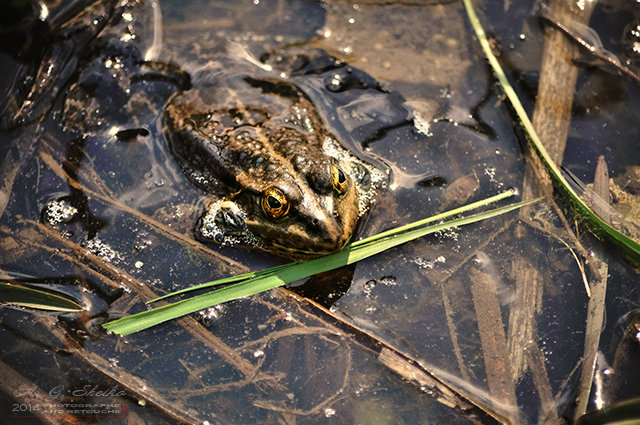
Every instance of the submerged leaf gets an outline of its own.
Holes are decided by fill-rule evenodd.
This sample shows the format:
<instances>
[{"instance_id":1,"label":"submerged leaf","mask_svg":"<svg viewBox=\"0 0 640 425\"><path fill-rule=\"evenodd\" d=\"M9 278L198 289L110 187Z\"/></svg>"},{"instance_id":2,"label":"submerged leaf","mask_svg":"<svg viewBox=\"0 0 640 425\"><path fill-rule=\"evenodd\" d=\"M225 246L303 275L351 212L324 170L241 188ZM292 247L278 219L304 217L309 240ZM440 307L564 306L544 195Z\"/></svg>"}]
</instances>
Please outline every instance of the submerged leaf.
<instances>
[{"instance_id":1,"label":"submerged leaf","mask_svg":"<svg viewBox=\"0 0 640 425\"><path fill-rule=\"evenodd\" d=\"M71 299L61 294L8 282L0 282L0 302L18 306L58 312L71 312L84 311L83 307Z\"/></svg>"}]
</instances>

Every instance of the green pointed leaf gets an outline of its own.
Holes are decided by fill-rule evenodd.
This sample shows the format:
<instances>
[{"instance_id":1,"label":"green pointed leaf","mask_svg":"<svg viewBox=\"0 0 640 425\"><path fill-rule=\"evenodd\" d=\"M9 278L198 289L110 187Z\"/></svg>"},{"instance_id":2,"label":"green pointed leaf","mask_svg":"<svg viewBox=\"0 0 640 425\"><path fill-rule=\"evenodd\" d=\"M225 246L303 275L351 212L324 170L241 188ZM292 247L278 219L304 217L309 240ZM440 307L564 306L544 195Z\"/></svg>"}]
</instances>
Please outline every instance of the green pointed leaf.
<instances>
[{"instance_id":1,"label":"green pointed leaf","mask_svg":"<svg viewBox=\"0 0 640 425\"><path fill-rule=\"evenodd\" d=\"M625 256L637 265L640 265L640 244L611 226L594 213L578 195L567 181L558 166L554 163L534 129L523 106L513 88L510 84L500 64L492 51L488 40L473 7L471 0L463 0L468 17L487 59L512 106L518 116L532 146L546 167L553 181L558 189L570 202L575 211L596 236L607 238L617 246Z\"/></svg>"},{"instance_id":2,"label":"green pointed leaf","mask_svg":"<svg viewBox=\"0 0 640 425\"><path fill-rule=\"evenodd\" d=\"M434 216L386 231L377 234L367 238L354 242L350 245L350 250L386 237L423 226L427 224L459 214L470 211L477 208L491 204L512 196L516 194L516 189L510 189L497 195L438 214ZM282 268L288 268L293 264L285 264L264 270L255 272L251 272L193 286L167 294L147 302L149 304L170 297L205 288L251 279L257 277L273 274Z\"/></svg>"},{"instance_id":3,"label":"green pointed leaf","mask_svg":"<svg viewBox=\"0 0 640 425\"><path fill-rule=\"evenodd\" d=\"M425 227L424 223L442 219L440 215L389 231L354 243L335 253L305 262L292 263L255 273L243 275L246 279L210 292L102 324L105 329L123 335L139 331L169 320L204 309L217 304L252 295L308 277L312 275L335 269L364 259L391 248L429 234L476 222L509 212L538 200L538 199L515 204ZM218 285L222 282L227 283L234 278L227 278L197 286L199 288ZM486 200L472 204L473 208L486 203ZM502 194L491 198L494 201L506 197ZM444 215L449 216L458 212L449 212ZM514 191L508 191L510 197Z\"/></svg>"},{"instance_id":4,"label":"green pointed leaf","mask_svg":"<svg viewBox=\"0 0 640 425\"><path fill-rule=\"evenodd\" d=\"M84 311L84 308L71 299L61 294L34 288L15 283L5 282L0 282L0 302L18 306L38 309L51 311L68 312Z\"/></svg>"}]
</instances>

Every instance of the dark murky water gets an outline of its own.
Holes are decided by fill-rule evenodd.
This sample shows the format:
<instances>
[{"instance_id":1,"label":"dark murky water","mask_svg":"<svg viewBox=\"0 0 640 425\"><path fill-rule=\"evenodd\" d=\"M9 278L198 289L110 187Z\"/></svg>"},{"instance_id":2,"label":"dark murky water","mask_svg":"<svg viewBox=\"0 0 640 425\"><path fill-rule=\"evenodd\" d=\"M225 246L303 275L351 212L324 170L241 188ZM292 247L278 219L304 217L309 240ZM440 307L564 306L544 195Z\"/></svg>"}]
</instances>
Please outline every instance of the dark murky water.
<instances>
[{"instance_id":1,"label":"dark murky water","mask_svg":"<svg viewBox=\"0 0 640 425\"><path fill-rule=\"evenodd\" d=\"M575 402L578 395L589 395L589 411L638 396L638 274L614 249L590 236L582 225L559 215L566 204L546 201L529 210L415 241L323 278L318 276L294 290L323 302L330 312L280 290L233 302L123 338L103 334L99 325L106 319L144 310L144 301L167 292L234 273L280 264L283 260L252 248L205 245L194 239L195 223L212 196L191 184L169 152L161 127L161 109L172 94L217 72L240 72L266 65L307 93L332 132L355 154L389 172L389 180L361 227L362 237L516 187L522 192L528 154L517 123L491 77L460 3L264 1L242 3L195 1L137 5L66 3L20 12L25 20L16 25L3 22L2 37L13 42L0 52L3 97L1 123L0 272L4 279L31 282L70 295L88 310L81 315L44 313L5 306L0 309L2 400L0 416L18 423L46 423L44 416L98 423L133 421L203 423L496 423L500 417L515 423L569 423L584 407ZM589 184L601 154L608 164L614 205L635 218L638 153L635 142L639 83L581 49L577 52L579 67L563 165ZM481 8L481 19L501 52L500 59L529 111L533 111L539 78L543 29L554 25L539 18L540 5L503 2ZM638 71L638 6L608 3L595 6L590 26L597 32L603 47L633 72ZM72 406L110 404L111 413L70 413ZM587 362L596 370L594 378L581 373ZM580 266L592 294L588 298Z\"/></svg>"}]
</instances>

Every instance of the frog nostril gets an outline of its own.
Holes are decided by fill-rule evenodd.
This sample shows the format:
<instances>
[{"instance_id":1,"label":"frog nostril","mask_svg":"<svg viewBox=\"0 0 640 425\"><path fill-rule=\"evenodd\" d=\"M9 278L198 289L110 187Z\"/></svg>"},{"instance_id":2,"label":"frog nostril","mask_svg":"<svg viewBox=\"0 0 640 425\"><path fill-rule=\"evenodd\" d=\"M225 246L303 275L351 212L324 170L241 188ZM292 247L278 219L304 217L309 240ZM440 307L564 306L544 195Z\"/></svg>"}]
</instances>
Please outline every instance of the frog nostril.
<instances>
[{"instance_id":1,"label":"frog nostril","mask_svg":"<svg viewBox=\"0 0 640 425\"><path fill-rule=\"evenodd\" d=\"M317 227L319 224L320 220L318 218L314 218L311 223L313 225L311 226Z\"/></svg>"}]
</instances>

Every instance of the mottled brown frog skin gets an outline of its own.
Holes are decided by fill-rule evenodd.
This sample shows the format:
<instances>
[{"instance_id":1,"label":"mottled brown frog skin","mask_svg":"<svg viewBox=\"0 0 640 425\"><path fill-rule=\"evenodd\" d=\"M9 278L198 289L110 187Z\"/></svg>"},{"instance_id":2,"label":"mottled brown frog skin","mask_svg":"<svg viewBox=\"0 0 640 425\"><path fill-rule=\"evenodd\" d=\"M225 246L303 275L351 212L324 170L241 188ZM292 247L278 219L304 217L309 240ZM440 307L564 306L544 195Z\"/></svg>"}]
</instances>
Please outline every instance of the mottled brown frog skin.
<instances>
[{"instance_id":1,"label":"mottled brown frog skin","mask_svg":"<svg viewBox=\"0 0 640 425\"><path fill-rule=\"evenodd\" d=\"M352 238L359 219L367 209L376 184L378 171L349 154L324 127L311 102L296 86L284 80L238 77L225 83L176 94L166 107L163 121L164 131L172 152L189 178L196 184L206 189L214 180L224 183L229 193L227 197L211 204L202 220L201 232L203 236L225 243L250 243L282 256L293 257L315 256L339 250Z\"/></svg>"}]
</instances>

